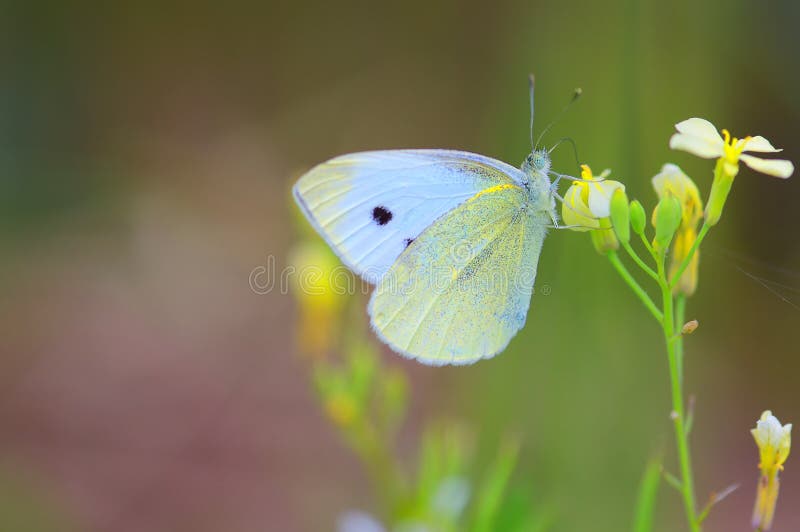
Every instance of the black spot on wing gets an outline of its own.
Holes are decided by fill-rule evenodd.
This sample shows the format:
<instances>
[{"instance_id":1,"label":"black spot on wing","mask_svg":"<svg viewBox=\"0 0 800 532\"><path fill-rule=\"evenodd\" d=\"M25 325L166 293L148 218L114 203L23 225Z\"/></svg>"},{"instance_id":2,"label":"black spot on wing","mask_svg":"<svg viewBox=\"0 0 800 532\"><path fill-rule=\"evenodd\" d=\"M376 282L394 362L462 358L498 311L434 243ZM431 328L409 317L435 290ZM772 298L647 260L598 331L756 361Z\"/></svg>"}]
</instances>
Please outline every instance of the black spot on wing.
<instances>
[{"instance_id":1,"label":"black spot on wing","mask_svg":"<svg viewBox=\"0 0 800 532\"><path fill-rule=\"evenodd\" d=\"M386 208L382 206L376 206L372 212L372 218L377 224L382 226L387 224L393 217L393 213Z\"/></svg>"}]
</instances>

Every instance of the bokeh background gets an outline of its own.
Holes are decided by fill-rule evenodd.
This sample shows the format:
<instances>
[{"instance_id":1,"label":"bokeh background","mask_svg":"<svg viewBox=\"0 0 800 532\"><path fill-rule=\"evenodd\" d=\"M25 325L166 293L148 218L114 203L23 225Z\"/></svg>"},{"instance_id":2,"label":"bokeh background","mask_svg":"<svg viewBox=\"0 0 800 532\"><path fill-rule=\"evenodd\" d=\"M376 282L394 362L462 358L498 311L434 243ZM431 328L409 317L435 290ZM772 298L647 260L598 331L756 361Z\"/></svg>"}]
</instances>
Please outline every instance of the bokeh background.
<instances>
[{"instance_id":1,"label":"bokeh background","mask_svg":"<svg viewBox=\"0 0 800 532\"><path fill-rule=\"evenodd\" d=\"M667 149L674 122L700 115L734 132L766 135L796 162L800 159L800 67L796 1L547 1L355 3L333 2L216 3L3 3L0 97L0 316L0 529L19 531L332 531L338 515L353 507L371 511L374 502L364 469L329 424L310 385L308 361L296 355L295 300L279 290L259 295L250 289L249 274L272 256L284 268L298 233L288 188L305 169L336 154L377 148L446 147L475 151L517 164L528 151L527 73L537 74L537 130L554 117L579 85L585 96L547 135L546 144L568 134L597 171L609 166L648 207L655 203L649 180L665 161L678 162L707 192L712 164ZM554 531L626 530L645 461L660 453L674 471L666 359L657 328L583 234L555 231L547 238L539 269L538 287L527 326L501 357L469 367L433 369L410 363L385 350L381 357L410 375L410 420L401 431L399 453L413 454L420 428L430 418L453 417L476 428L479 449L492 450L509 430L524 442L513 483L527 485L536 500L557 515ZM783 422L800 421L797 327L800 323L800 175L784 182L742 169L722 222L706 242L698 291L687 313L702 324L687 344L687 389L697 397L693 441L699 498L734 482L742 485L707 520L708 531L748 530L758 459L749 430L764 408L772 408ZM788 459L774 530L800 530L800 464ZM683 527L677 493L663 486L658 508L659 531ZM574 156L566 146L554 153L556 168L574 172Z\"/></svg>"}]
</instances>

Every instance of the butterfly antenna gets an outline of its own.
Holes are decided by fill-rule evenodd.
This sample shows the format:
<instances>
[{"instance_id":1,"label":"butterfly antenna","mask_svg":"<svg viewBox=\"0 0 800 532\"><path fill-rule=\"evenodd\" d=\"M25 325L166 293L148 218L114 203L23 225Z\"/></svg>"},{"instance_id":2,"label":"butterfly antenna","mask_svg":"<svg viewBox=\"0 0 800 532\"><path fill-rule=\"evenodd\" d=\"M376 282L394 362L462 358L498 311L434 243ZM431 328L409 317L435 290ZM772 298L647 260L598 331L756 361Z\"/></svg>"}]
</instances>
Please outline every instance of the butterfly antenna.
<instances>
[{"instance_id":1,"label":"butterfly antenna","mask_svg":"<svg viewBox=\"0 0 800 532\"><path fill-rule=\"evenodd\" d=\"M535 77L531 72L529 75L529 82L530 116L530 137L531 147L533 148L534 144L533 139L534 111L534 95Z\"/></svg>"},{"instance_id":2,"label":"butterfly antenna","mask_svg":"<svg viewBox=\"0 0 800 532\"><path fill-rule=\"evenodd\" d=\"M544 136L550 129L565 113L579 98L582 94L582 88L576 88L570 100L562 109L559 113L545 128L539 136L534 147L534 149L538 147L539 143Z\"/></svg>"},{"instance_id":3,"label":"butterfly antenna","mask_svg":"<svg viewBox=\"0 0 800 532\"><path fill-rule=\"evenodd\" d=\"M555 145L549 150L548 149L548 154L552 153L561 143L565 141L569 142L572 146L575 159L579 172L580 172L580 165L581 165L577 147L576 142L570 137L563 137L557 141Z\"/></svg>"}]
</instances>

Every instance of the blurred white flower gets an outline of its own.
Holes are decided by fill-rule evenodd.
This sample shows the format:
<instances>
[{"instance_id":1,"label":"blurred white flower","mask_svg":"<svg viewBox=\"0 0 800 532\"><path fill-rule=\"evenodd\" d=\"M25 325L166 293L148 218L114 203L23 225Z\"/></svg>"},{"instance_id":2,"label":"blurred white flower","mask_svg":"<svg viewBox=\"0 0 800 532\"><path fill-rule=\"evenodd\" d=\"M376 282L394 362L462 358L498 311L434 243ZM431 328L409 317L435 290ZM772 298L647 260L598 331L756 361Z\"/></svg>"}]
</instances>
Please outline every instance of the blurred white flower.
<instances>
[{"instance_id":1,"label":"blurred white flower","mask_svg":"<svg viewBox=\"0 0 800 532\"><path fill-rule=\"evenodd\" d=\"M381 523L367 513L358 511L348 511L340 516L337 523L337 532L387 532Z\"/></svg>"},{"instance_id":2,"label":"blurred white flower","mask_svg":"<svg viewBox=\"0 0 800 532\"><path fill-rule=\"evenodd\" d=\"M449 518L454 519L460 516L466 506L470 496L470 485L468 481L461 477L448 477L441 482L433 498L432 505L435 512L445 515Z\"/></svg>"},{"instance_id":3,"label":"blurred white flower","mask_svg":"<svg viewBox=\"0 0 800 532\"><path fill-rule=\"evenodd\" d=\"M769 468L778 467L781 469L789 454L791 443L791 434L792 424L781 425L778 419L773 414L768 410L763 412L762 416L757 422L757 428L750 430L760 450L761 458L760 468Z\"/></svg>"},{"instance_id":4,"label":"blurred white flower","mask_svg":"<svg viewBox=\"0 0 800 532\"><path fill-rule=\"evenodd\" d=\"M759 467L761 471L752 521L753 527L759 530L765 531L771 528L779 491L779 483L778 473L783 470L783 465L789 455L791 444L791 424L781 425L778 419L768 410L763 412L755 428L751 432L759 448L760 456Z\"/></svg>"}]
</instances>

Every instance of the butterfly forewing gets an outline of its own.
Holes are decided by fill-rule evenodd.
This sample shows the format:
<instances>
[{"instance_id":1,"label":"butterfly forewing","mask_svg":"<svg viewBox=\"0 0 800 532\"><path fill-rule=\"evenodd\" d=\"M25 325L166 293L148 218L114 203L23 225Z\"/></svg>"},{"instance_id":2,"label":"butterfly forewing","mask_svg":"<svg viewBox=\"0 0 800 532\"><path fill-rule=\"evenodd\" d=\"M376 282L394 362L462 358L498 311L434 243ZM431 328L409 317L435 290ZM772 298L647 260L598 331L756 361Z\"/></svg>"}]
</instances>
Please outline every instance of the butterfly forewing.
<instances>
[{"instance_id":1,"label":"butterfly forewing","mask_svg":"<svg viewBox=\"0 0 800 532\"><path fill-rule=\"evenodd\" d=\"M377 283L407 247L438 219L482 191L498 185L521 183L524 177L520 170L497 160L471 153L448 150L391 150L357 153L340 156L321 164L302 176L294 188L295 199L314 226L349 268L370 282Z\"/></svg>"}]
</instances>

